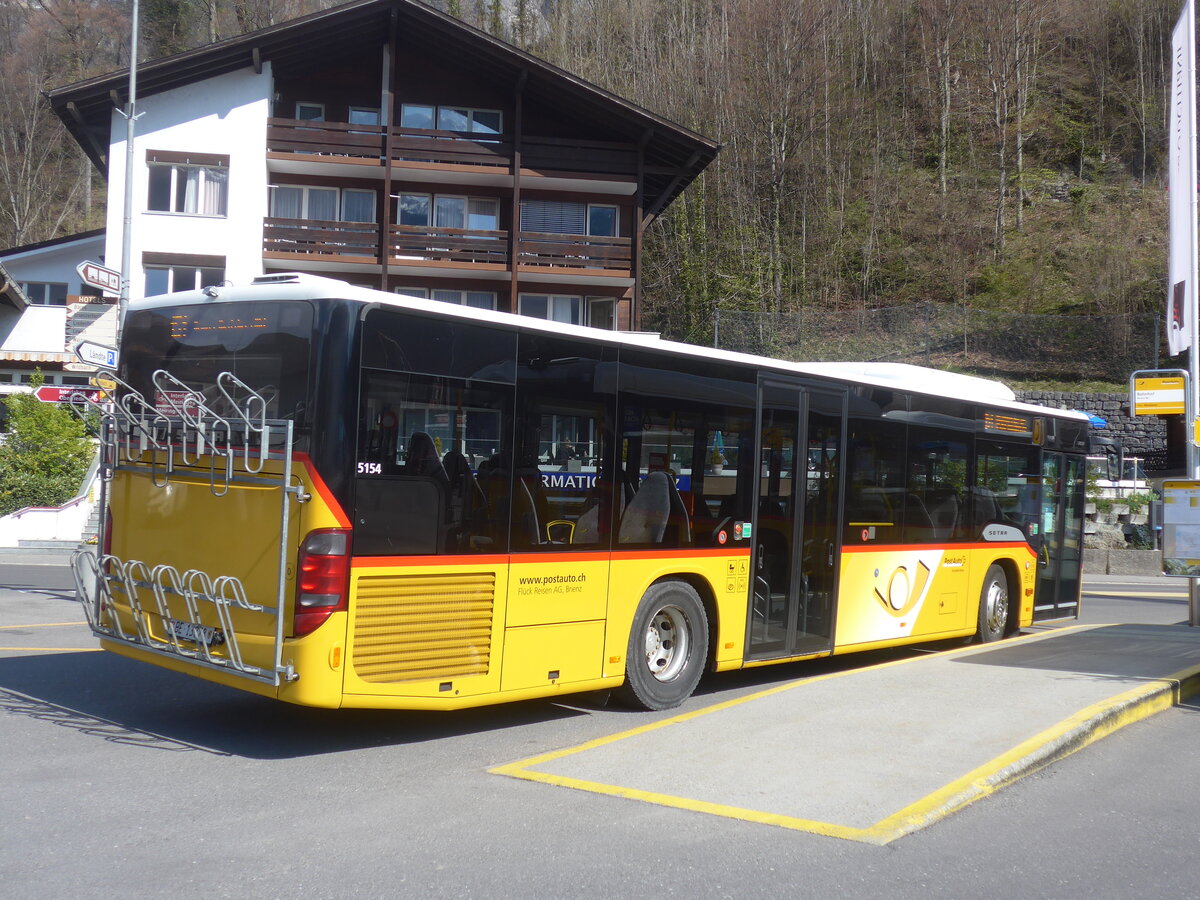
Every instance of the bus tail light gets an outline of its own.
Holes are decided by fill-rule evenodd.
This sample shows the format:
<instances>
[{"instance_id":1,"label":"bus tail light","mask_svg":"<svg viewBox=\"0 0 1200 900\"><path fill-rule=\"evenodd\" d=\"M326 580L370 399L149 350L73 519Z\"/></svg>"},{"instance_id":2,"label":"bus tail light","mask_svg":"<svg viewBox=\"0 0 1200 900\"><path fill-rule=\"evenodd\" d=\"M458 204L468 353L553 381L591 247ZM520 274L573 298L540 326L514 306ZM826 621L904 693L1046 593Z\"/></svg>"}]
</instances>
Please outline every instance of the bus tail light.
<instances>
[{"instance_id":1,"label":"bus tail light","mask_svg":"<svg viewBox=\"0 0 1200 900\"><path fill-rule=\"evenodd\" d=\"M296 603L293 621L293 636L308 635L328 619L333 612L347 609L350 565L350 531L337 529L325 529L311 532L306 538L299 552L297 571Z\"/></svg>"}]
</instances>

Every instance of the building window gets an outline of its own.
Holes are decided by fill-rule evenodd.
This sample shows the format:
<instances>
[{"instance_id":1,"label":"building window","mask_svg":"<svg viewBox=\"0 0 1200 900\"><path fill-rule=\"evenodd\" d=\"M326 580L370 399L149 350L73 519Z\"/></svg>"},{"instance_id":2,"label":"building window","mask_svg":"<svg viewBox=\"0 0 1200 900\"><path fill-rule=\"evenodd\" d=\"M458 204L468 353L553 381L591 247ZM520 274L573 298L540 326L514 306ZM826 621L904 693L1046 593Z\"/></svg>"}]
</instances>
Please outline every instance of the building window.
<instances>
[{"instance_id":1,"label":"building window","mask_svg":"<svg viewBox=\"0 0 1200 900\"><path fill-rule=\"evenodd\" d=\"M349 110L348 123L353 124L377 126L381 124L380 111L378 108L372 108L351 106Z\"/></svg>"},{"instance_id":2,"label":"building window","mask_svg":"<svg viewBox=\"0 0 1200 900\"><path fill-rule=\"evenodd\" d=\"M559 234L602 236L617 236L619 228L618 207L606 204L586 204L581 202L538 200L526 200L521 203L520 218L522 231Z\"/></svg>"},{"instance_id":3,"label":"building window","mask_svg":"<svg viewBox=\"0 0 1200 900\"><path fill-rule=\"evenodd\" d=\"M519 298L519 310L520 314L567 324L581 324L582 298L578 296L546 295L536 294L521 294Z\"/></svg>"},{"instance_id":4,"label":"building window","mask_svg":"<svg viewBox=\"0 0 1200 900\"><path fill-rule=\"evenodd\" d=\"M406 287L394 287L393 293L421 299L428 299L429 293L428 288Z\"/></svg>"},{"instance_id":5,"label":"building window","mask_svg":"<svg viewBox=\"0 0 1200 900\"><path fill-rule=\"evenodd\" d=\"M434 289L432 293L432 299L443 302L466 306L471 308L492 310L496 309L497 296L495 292Z\"/></svg>"},{"instance_id":6,"label":"building window","mask_svg":"<svg viewBox=\"0 0 1200 900\"><path fill-rule=\"evenodd\" d=\"M302 121L323 122L325 119L325 114L324 105L319 103L305 102L297 102L295 108L295 118Z\"/></svg>"},{"instance_id":7,"label":"building window","mask_svg":"<svg viewBox=\"0 0 1200 900\"><path fill-rule=\"evenodd\" d=\"M502 133L502 112L498 110L479 109L453 106L439 106L406 103L401 106L401 127L413 129L454 131L496 135Z\"/></svg>"},{"instance_id":8,"label":"building window","mask_svg":"<svg viewBox=\"0 0 1200 900\"><path fill-rule=\"evenodd\" d=\"M616 300L612 298L587 298L587 326L608 330L616 330Z\"/></svg>"},{"instance_id":9,"label":"building window","mask_svg":"<svg viewBox=\"0 0 1200 900\"><path fill-rule=\"evenodd\" d=\"M64 283L20 282L21 287L31 303L39 305L54 305L59 306L66 305L68 290L68 285Z\"/></svg>"},{"instance_id":10,"label":"building window","mask_svg":"<svg viewBox=\"0 0 1200 900\"><path fill-rule=\"evenodd\" d=\"M326 221L338 221L340 198L338 188L302 186L273 185L271 197L271 213L273 217L281 218ZM357 193L370 194L370 218L364 221L374 221L374 191L363 191ZM363 204L361 198L352 202L355 209L362 210Z\"/></svg>"},{"instance_id":11,"label":"building window","mask_svg":"<svg viewBox=\"0 0 1200 900\"><path fill-rule=\"evenodd\" d=\"M226 215L228 184L228 167L166 163L152 163L149 167L148 211L222 217Z\"/></svg>"},{"instance_id":12,"label":"building window","mask_svg":"<svg viewBox=\"0 0 1200 900\"><path fill-rule=\"evenodd\" d=\"M145 266L146 278L145 297L198 289L212 285L221 285L225 279L225 268L184 265L150 266Z\"/></svg>"},{"instance_id":13,"label":"building window","mask_svg":"<svg viewBox=\"0 0 1200 900\"><path fill-rule=\"evenodd\" d=\"M588 204L588 229L587 234L591 236L618 236L618 208L612 205L594 204Z\"/></svg>"},{"instance_id":14,"label":"building window","mask_svg":"<svg viewBox=\"0 0 1200 900\"><path fill-rule=\"evenodd\" d=\"M341 221L359 223L372 223L376 222L375 207L375 192L371 190L351 189L342 189L342 212Z\"/></svg>"},{"instance_id":15,"label":"building window","mask_svg":"<svg viewBox=\"0 0 1200 900\"><path fill-rule=\"evenodd\" d=\"M499 205L496 199L443 195L403 194L399 197L399 224L420 227L432 227L472 230L494 231L499 229Z\"/></svg>"}]
</instances>

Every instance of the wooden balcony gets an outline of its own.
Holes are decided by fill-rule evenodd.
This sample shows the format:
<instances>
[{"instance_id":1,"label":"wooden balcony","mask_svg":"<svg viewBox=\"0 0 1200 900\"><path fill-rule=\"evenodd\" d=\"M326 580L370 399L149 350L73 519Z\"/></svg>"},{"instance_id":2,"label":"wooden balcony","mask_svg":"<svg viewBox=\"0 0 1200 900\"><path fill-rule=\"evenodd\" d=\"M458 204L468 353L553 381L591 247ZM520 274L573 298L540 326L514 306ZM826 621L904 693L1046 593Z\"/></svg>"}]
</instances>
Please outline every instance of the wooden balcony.
<instances>
[{"instance_id":1,"label":"wooden balcony","mask_svg":"<svg viewBox=\"0 0 1200 900\"><path fill-rule=\"evenodd\" d=\"M385 130L382 126L270 118L267 131L267 151L276 157L294 157L309 162L375 162L381 165L386 158ZM478 133L428 130L392 127L392 158L395 163L464 166L511 173L513 161L513 140L511 135L484 136ZM552 171L635 177L637 172L637 149L633 144L596 140L524 136L521 143L523 170Z\"/></svg>"},{"instance_id":2,"label":"wooden balcony","mask_svg":"<svg viewBox=\"0 0 1200 900\"><path fill-rule=\"evenodd\" d=\"M264 254L275 259L379 265L380 233L378 224L274 218L264 219ZM446 264L509 270L509 232L393 225L389 230L388 250L390 266L433 263L444 269ZM518 267L552 270L582 270L604 275L629 276L632 258L630 238L578 236L520 231L515 242Z\"/></svg>"},{"instance_id":3,"label":"wooden balcony","mask_svg":"<svg viewBox=\"0 0 1200 900\"><path fill-rule=\"evenodd\" d=\"M629 238L611 237L577 236L547 233L521 232L517 244L518 264L523 267L530 266L615 270L628 273L631 267L631 242Z\"/></svg>"}]
</instances>

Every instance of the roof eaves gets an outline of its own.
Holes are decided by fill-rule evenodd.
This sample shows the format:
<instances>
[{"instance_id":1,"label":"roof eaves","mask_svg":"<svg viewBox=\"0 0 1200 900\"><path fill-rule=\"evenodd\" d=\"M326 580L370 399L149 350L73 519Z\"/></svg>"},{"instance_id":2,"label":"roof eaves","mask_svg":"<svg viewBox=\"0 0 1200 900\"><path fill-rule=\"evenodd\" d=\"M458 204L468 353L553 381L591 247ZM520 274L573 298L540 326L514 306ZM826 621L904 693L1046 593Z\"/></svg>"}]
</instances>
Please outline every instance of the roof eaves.
<instances>
[{"instance_id":1,"label":"roof eaves","mask_svg":"<svg viewBox=\"0 0 1200 900\"><path fill-rule=\"evenodd\" d=\"M414 0L353 0L309 15L140 65L139 76L142 92L151 94L185 82L252 65L256 47L262 60L284 51L300 33L312 32L328 42L333 32L330 27L350 33L383 11L399 5L416 18L444 30L452 29L483 51L514 69L529 68L601 107L615 108L690 144L704 147L712 157L719 148L719 143L633 103L442 12ZM49 91L48 96L57 114L63 119L66 102L108 104L110 91L121 93L128 76L128 68Z\"/></svg>"},{"instance_id":2,"label":"roof eaves","mask_svg":"<svg viewBox=\"0 0 1200 900\"><path fill-rule=\"evenodd\" d=\"M8 303L19 312L23 312L31 303L20 286L10 275L0 262L0 299Z\"/></svg>"}]
</instances>

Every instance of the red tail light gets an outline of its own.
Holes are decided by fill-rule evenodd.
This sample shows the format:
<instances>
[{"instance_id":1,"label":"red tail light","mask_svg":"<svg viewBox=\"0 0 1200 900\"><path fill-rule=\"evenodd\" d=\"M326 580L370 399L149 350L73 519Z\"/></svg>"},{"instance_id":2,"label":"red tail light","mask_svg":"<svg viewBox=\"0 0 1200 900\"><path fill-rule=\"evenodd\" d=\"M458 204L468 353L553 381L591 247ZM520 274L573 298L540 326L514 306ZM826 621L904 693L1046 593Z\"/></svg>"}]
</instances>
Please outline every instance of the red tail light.
<instances>
[{"instance_id":1,"label":"red tail light","mask_svg":"<svg viewBox=\"0 0 1200 900\"><path fill-rule=\"evenodd\" d=\"M308 635L326 621L333 612L347 609L350 560L350 534L348 530L326 529L311 532L305 539L298 555L296 601L293 622L293 636Z\"/></svg>"}]
</instances>

